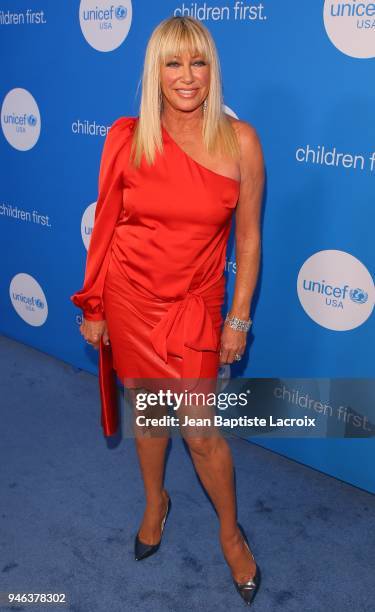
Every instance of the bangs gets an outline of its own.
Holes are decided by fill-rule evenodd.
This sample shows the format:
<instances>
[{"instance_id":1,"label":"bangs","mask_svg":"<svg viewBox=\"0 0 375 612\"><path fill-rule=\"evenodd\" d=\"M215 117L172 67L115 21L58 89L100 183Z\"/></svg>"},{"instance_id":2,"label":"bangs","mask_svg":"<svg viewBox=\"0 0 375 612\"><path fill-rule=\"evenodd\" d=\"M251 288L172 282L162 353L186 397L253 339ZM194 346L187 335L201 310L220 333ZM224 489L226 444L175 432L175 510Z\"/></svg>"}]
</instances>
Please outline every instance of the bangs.
<instances>
[{"instance_id":1,"label":"bangs","mask_svg":"<svg viewBox=\"0 0 375 612\"><path fill-rule=\"evenodd\" d=\"M160 47L160 62L163 63L175 56L180 56L185 53L189 53L192 57L199 56L208 63L210 63L211 55L209 45L204 35L195 26L176 18L176 21L169 25L168 29L161 38Z\"/></svg>"}]
</instances>

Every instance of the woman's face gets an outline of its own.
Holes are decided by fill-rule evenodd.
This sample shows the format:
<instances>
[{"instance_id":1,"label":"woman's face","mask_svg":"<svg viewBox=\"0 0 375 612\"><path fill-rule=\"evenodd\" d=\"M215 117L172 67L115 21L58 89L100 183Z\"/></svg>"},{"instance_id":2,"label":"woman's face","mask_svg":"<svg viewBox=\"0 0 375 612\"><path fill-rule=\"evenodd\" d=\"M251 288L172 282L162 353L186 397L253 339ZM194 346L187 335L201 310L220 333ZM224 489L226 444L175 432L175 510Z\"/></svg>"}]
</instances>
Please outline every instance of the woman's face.
<instances>
[{"instance_id":1,"label":"woman's face","mask_svg":"<svg viewBox=\"0 0 375 612\"><path fill-rule=\"evenodd\" d=\"M201 105L208 94L210 81L210 67L201 56L193 56L188 53L182 55L170 57L161 65L160 76L164 105L166 101L175 109L185 111L192 111Z\"/></svg>"}]
</instances>

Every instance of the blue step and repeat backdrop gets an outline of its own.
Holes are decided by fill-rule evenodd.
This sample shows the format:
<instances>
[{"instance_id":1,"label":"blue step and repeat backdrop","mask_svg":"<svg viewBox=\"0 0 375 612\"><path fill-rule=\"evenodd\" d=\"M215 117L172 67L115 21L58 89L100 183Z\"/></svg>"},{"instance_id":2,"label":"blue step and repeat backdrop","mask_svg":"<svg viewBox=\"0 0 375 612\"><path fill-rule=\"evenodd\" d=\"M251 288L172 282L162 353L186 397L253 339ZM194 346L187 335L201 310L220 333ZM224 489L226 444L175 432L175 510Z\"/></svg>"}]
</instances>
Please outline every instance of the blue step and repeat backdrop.
<instances>
[{"instance_id":1,"label":"blue step and repeat backdrop","mask_svg":"<svg viewBox=\"0 0 375 612\"><path fill-rule=\"evenodd\" d=\"M117 117L138 115L142 67L146 43L156 24L171 15L191 15L201 20L214 35L221 62L226 111L254 125L263 145L267 173L262 222L262 257L259 281L252 305L253 326L244 363L232 367L232 375L268 381L259 397L300 407L303 413L331 408L326 431L317 439L251 437L252 441L359 487L375 492L374 395L374 306L375 54L375 3L367 1L308 0L282 1L217 0L202 2L122 0L114 4L109 0L56 1L52 0L2 0L0 9L1 81L1 164L0 231L2 254L0 285L1 333L96 374L98 354L84 342L79 332L80 314L68 297L82 286L85 259L94 217L100 156L106 131ZM228 300L232 293L236 272L233 230L227 254Z\"/></svg>"}]
</instances>

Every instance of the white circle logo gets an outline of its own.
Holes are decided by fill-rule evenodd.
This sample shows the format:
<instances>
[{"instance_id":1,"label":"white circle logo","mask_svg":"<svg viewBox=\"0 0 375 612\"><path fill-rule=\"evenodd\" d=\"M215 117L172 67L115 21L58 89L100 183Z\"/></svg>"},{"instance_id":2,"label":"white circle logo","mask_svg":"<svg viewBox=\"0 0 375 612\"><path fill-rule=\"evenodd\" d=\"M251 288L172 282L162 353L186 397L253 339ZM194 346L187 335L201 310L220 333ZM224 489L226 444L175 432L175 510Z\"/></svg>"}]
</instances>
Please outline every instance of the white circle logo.
<instances>
[{"instance_id":1,"label":"white circle logo","mask_svg":"<svg viewBox=\"0 0 375 612\"><path fill-rule=\"evenodd\" d=\"M41 120L38 106L34 98L29 91L22 88L14 88L8 92L4 99L1 110L1 124L4 135L8 142L16 149L21 151L25 151L31 149L35 145L39 138L41 126Z\"/></svg>"},{"instance_id":2,"label":"white circle logo","mask_svg":"<svg viewBox=\"0 0 375 612\"><path fill-rule=\"evenodd\" d=\"M112 4L106 0L80 0L79 16L80 24L83 35L88 43L96 50L106 52L111 51L119 47L123 42L127 36L130 29L132 18L132 7L131 0L120 0L118 4Z\"/></svg>"},{"instance_id":3,"label":"white circle logo","mask_svg":"<svg viewBox=\"0 0 375 612\"><path fill-rule=\"evenodd\" d=\"M44 324L48 315L48 307L46 297L39 283L30 275L26 273L18 273L11 281L9 291L12 304L18 315L27 323L33 326L40 326Z\"/></svg>"},{"instance_id":4,"label":"white circle logo","mask_svg":"<svg viewBox=\"0 0 375 612\"><path fill-rule=\"evenodd\" d=\"M84 245L87 251L88 250L90 242L92 232L94 224L96 204L96 201L87 207L84 212L82 216L81 225L81 234Z\"/></svg>"},{"instance_id":5,"label":"white circle logo","mask_svg":"<svg viewBox=\"0 0 375 612\"><path fill-rule=\"evenodd\" d=\"M224 104L223 105L223 111L227 114L231 116L236 119L238 119L238 117L234 111L228 106Z\"/></svg>"},{"instance_id":6,"label":"white circle logo","mask_svg":"<svg viewBox=\"0 0 375 612\"><path fill-rule=\"evenodd\" d=\"M327 34L333 45L346 55L357 58L371 58L375 57L375 4L373 0L361 0L361 2L356 2L356 0L325 0L323 12L324 24Z\"/></svg>"},{"instance_id":7,"label":"white circle logo","mask_svg":"<svg viewBox=\"0 0 375 612\"><path fill-rule=\"evenodd\" d=\"M347 252L336 250L325 250L316 253L307 259L300 269L297 280L297 292L302 306L307 314L318 324L328 329L342 331L354 329L364 323L371 315L374 305L375 292L373 279L365 266L357 259Z\"/></svg>"}]
</instances>

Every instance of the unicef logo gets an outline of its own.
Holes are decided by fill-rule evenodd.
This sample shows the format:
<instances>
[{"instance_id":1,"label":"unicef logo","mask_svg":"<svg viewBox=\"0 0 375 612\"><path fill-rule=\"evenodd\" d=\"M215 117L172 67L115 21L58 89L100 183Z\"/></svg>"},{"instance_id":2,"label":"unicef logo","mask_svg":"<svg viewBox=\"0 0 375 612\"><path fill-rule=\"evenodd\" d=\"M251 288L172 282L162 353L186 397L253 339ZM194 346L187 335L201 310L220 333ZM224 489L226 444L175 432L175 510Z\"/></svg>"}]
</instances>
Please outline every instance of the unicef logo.
<instances>
[{"instance_id":1,"label":"unicef logo","mask_svg":"<svg viewBox=\"0 0 375 612\"><path fill-rule=\"evenodd\" d=\"M96 201L87 207L84 212L82 216L81 225L81 236L86 250L88 250L90 242L92 232L94 224L96 204Z\"/></svg>"},{"instance_id":2,"label":"unicef logo","mask_svg":"<svg viewBox=\"0 0 375 612\"><path fill-rule=\"evenodd\" d=\"M34 115L29 115L27 118L27 122L29 126L34 127L36 126L38 121L36 116Z\"/></svg>"},{"instance_id":3,"label":"unicef logo","mask_svg":"<svg viewBox=\"0 0 375 612\"><path fill-rule=\"evenodd\" d=\"M118 6L115 11L115 16L118 20L122 20L126 18L128 12L126 7L122 6Z\"/></svg>"},{"instance_id":4,"label":"unicef logo","mask_svg":"<svg viewBox=\"0 0 375 612\"><path fill-rule=\"evenodd\" d=\"M1 109L1 124L4 135L9 144L18 150L23 151L31 149L37 142L40 135L41 123L39 109L37 104L30 92L22 88L16 88L9 91L5 97Z\"/></svg>"},{"instance_id":5,"label":"unicef logo","mask_svg":"<svg viewBox=\"0 0 375 612\"><path fill-rule=\"evenodd\" d=\"M360 3L355 0L346 1L334 0L325 0L324 4L323 13L324 24L327 34L333 45L343 53L349 56L357 58L371 58L375 57L375 3L371 0L362 0Z\"/></svg>"},{"instance_id":6,"label":"unicef logo","mask_svg":"<svg viewBox=\"0 0 375 612\"><path fill-rule=\"evenodd\" d=\"M9 291L12 304L18 315L27 323L33 326L40 326L44 324L48 315L48 309L46 297L39 283L31 275L24 273L18 273L11 281Z\"/></svg>"},{"instance_id":7,"label":"unicef logo","mask_svg":"<svg viewBox=\"0 0 375 612\"><path fill-rule=\"evenodd\" d=\"M42 310L45 306L44 302L39 298L33 298L34 303L36 307L37 308L41 308Z\"/></svg>"},{"instance_id":8,"label":"unicef logo","mask_svg":"<svg viewBox=\"0 0 375 612\"><path fill-rule=\"evenodd\" d=\"M373 279L365 266L351 254L336 250L325 250L317 253L308 258L300 269L297 280L297 293L302 306L310 318L320 325L328 329L340 331L345 331L353 329L361 325L370 317L374 306L375 292Z\"/></svg>"},{"instance_id":9,"label":"unicef logo","mask_svg":"<svg viewBox=\"0 0 375 612\"><path fill-rule=\"evenodd\" d=\"M96 50L105 52L112 51L120 46L128 35L131 26L132 16L132 7L131 0L123 0L123 3L118 5L111 4L108 0L81 0L79 10L79 19L82 32L87 42Z\"/></svg>"},{"instance_id":10,"label":"unicef logo","mask_svg":"<svg viewBox=\"0 0 375 612\"><path fill-rule=\"evenodd\" d=\"M349 295L353 302L355 302L359 304L363 304L367 302L368 298L368 294L362 290L358 288L355 289L350 291Z\"/></svg>"}]
</instances>

